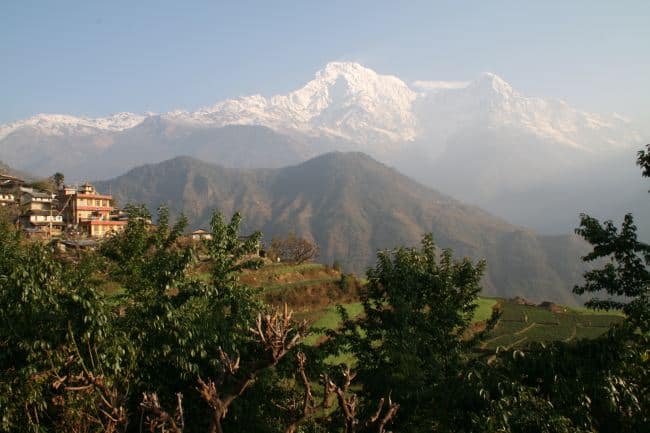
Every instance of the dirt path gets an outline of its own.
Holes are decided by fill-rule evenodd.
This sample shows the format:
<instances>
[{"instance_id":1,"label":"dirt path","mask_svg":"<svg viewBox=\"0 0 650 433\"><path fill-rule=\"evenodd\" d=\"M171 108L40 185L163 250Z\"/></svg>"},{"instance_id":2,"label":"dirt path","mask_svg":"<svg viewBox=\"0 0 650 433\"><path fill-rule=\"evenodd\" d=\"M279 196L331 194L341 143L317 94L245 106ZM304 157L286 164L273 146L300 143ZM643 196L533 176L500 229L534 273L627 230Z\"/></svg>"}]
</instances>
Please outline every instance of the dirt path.
<instances>
[{"instance_id":1,"label":"dirt path","mask_svg":"<svg viewBox=\"0 0 650 433\"><path fill-rule=\"evenodd\" d=\"M534 322L529 325L514 333L512 334L514 335L518 335L523 333L529 330L538 324L535 322Z\"/></svg>"},{"instance_id":2,"label":"dirt path","mask_svg":"<svg viewBox=\"0 0 650 433\"><path fill-rule=\"evenodd\" d=\"M524 337L518 340L507 346L508 349L510 349L518 345L528 339L528 337L525 337L524 335Z\"/></svg>"},{"instance_id":3,"label":"dirt path","mask_svg":"<svg viewBox=\"0 0 650 433\"><path fill-rule=\"evenodd\" d=\"M563 340L565 342L569 342L575 338L577 333L577 328L575 324L573 327L572 333L568 338Z\"/></svg>"}]
</instances>

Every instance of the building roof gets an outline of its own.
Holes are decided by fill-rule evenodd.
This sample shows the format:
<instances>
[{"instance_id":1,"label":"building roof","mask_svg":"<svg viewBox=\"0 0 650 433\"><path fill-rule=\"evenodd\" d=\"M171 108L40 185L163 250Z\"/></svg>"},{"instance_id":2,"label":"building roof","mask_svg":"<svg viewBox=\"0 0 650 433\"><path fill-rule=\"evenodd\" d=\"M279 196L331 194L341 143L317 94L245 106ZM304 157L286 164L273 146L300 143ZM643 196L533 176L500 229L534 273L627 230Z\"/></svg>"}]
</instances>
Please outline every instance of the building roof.
<instances>
[{"instance_id":1,"label":"building roof","mask_svg":"<svg viewBox=\"0 0 650 433\"><path fill-rule=\"evenodd\" d=\"M27 227L23 228L23 231L29 233L39 233L43 231L44 230L40 227Z\"/></svg>"},{"instance_id":2,"label":"building roof","mask_svg":"<svg viewBox=\"0 0 650 433\"><path fill-rule=\"evenodd\" d=\"M17 177L6 174L0 173L0 180L5 181L11 181L20 183L24 183L24 180Z\"/></svg>"},{"instance_id":3,"label":"building roof","mask_svg":"<svg viewBox=\"0 0 650 433\"><path fill-rule=\"evenodd\" d=\"M91 193L77 192L76 195L78 198L91 199L99 199L112 200L112 196L111 195L107 195L101 194L95 192Z\"/></svg>"},{"instance_id":4,"label":"building roof","mask_svg":"<svg viewBox=\"0 0 650 433\"><path fill-rule=\"evenodd\" d=\"M27 191L23 190L22 192L25 194L29 195L34 198L43 198L52 199L52 197L51 193L40 191L35 190Z\"/></svg>"},{"instance_id":5,"label":"building roof","mask_svg":"<svg viewBox=\"0 0 650 433\"><path fill-rule=\"evenodd\" d=\"M6 179L0 178L0 187L7 188L14 188L22 183L22 181L18 181L10 179Z\"/></svg>"}]
</instances>

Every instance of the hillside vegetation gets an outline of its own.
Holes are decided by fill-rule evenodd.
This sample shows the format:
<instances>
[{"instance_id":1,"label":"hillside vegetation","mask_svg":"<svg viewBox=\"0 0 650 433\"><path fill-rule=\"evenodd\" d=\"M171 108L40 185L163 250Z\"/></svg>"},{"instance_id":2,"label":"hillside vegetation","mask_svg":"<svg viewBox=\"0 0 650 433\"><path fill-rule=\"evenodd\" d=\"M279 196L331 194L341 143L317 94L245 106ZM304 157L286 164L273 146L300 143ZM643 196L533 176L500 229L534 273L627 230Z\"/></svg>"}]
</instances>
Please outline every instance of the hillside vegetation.
<instances>
[{"instance_id":1,"label":"hillside vegetation","mask_svg":"<svg viewBox=\"0 0 650 433\"><path fill-rule=\"evenodd\" d=\"M555 341L568 342L585 338L595 338L602 335L614 324L623 321L621 313L572 308L546 301L538 304L531 303L521 298L512 299L496 298L478 298L473 320L479 330L492 315L494 309L502 314L487 337L476 349L492 351L499 347L514 348L537 342L547 343ZM307 342L315 345L325 337L323 330L336 330L341 324L341 317L335 305L341 304L353 319L364 312L359 299L360 282L352 274L345 277L356 282L352 289L341 290L341 285L345 283L340 272L325 265L315 263L297 264L269 264L258 270L245 271L240 280L245 284L263 289L262 297L278 307L285 301L300 317L308 319L313 329L318 331L308 337ZM350 360L344 357L334 361Z\"/></svg>"},{"instance_id":2,"label":"hillside vegetation","mask_svg":"<svg viewBox=\"0 0 650 433\"><path fill-rule=\"evenodd\" d=\"M453 249L457 255L486 259L488 264L483 284L485 290L484 295L508 297L521 296L535 301L550 300L572 305L577 301L570 291L585 269L579 258L586 252L586 245L575 236L541 236L527 229L512 225L475 207L465 205L434 190L425 187L361 153L331 153L313 159L299 165L278 169L243 170L226 168L183 157L134 169L116 179L96 183L99 190L111 190L120 203L145 203L151 210L166 204L174 214L185 213L192 227L207 227L212 209L218 209L228 215L240 210L246 217L243 223L244 233L260 229L269 241L273 236L285 236L291 232L316 241L320 248L319 262L330 263L338 259L345 264L347 270L362 274L374 261L376 251L396 245L415 245L424 233L432 232L438 245Z\"/></svg>"},{"instance_id":3,"label":"hillside vegetation","mask_svg":"<svg viewBox=\"0 0 650 433\"><path fill-rule=\"evenodd\" d=\"M138 432L148 430L180 433L241 431L265 433L313 432L384 433L388 424L393 432L430 432L432 423L441 431L529 433L545 422L553 433L635 431L647 425L645 328L635 328L647 310L642 296L621 307L626 316L575 313L550 303L535 308L522 302L478 298L485 261L453 258L451 251L438 250L429 234L423 237L420 248L401 247L380 252L363 282L334 268L311 263L296 265L262 263L256 255L260 232L242 238L238 213L228 222L216 212L210 220L212 239L196 244L183 237L185 218L173 222L164 208L159 210L155 226L148 225L148 210L132 206L126 230L105 241L97 251L60 254L41 243L25 241L12 225L0 220L0 336L0 398L2 431ZM578 328L596 328L601 335L578 332Z\"/></svg>"}]
</instances>

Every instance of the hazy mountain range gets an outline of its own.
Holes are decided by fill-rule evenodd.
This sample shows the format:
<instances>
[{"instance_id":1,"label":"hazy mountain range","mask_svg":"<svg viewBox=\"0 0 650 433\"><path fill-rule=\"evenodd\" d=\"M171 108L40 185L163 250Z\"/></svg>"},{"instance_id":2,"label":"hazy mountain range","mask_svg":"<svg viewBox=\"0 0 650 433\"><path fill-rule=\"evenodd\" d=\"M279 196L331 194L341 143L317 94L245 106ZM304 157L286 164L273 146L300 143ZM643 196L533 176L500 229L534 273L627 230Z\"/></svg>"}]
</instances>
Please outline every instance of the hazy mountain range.
<instances>
[{"instance_id":1,"label":"hazy mountain range","mask_svg":"<svg viewBox=\"0 0 650 433\"><path fill-rule=\"evenodd\" d=\"M4 163L3 161L0 161L0 174L17 177L26 181L31 181L36 180L31 174L17 170Z\"/></svg>"},{"instance_id":2,"label":"hazy mountain range","mask_svg":"<svg viewBox=\"0 0 650 433\"><path fill-rule=\"evenodd\" d=\"M573 108L564 101L527 97L496 75L486 72L470 82L418 81L408 84L393 76L381 75L356 63L334 62L325 66L313 79L296 91L271 97L256 95L227 100L198 110L143 115L124 113L97 119L45 114L0 127L0 158L16 168L45 176L62 170L69 180L109 178L141 164L161 161L183 154L231 167L283 167L332 150L360 150L422 182L466 202L473 203L511 221L551 233L566 233L577 224L577 212L584 211L603 217L618 217L629 210L649 222L650 204L634 163L634 152L648 140L632 122L618 115L598 115Z\"/></svg>"},{"instance_id":3,"label":"hazy mountain range","mask_svg":"<svg viewBox=\"0 0 650 433\"><path fill-rule=\"evenodd\" d=\"M315 240L320 246L320 262L329 263L339 259L348 270L364 273L366 267L374 264L376 250L401 245L417 246L424 232L432 232L439 246L453 248L456 255L487 259L488 265L484 286L488 295L511 296L519 295L534 300L549 299L566 303L576 303L570 289L579 280L584 268L579 258L587 251L586 244L575 236L541 236L528 229L512 225L475 207L465 205L441 193L426 187L361 153L329 153L300 164L278 169L234 169L206 163L189 157L180 157L160 163L142 166L112 180L97 183L98 189L112 192L120 203L146 203L152 210L164 203L177 215L181 210L188 216L192 227L208 227L212 209L219 209L228 216L239 209L245 217L244 231L262 230L266 240L292 232Z\"/></svg>"}]
</instances>

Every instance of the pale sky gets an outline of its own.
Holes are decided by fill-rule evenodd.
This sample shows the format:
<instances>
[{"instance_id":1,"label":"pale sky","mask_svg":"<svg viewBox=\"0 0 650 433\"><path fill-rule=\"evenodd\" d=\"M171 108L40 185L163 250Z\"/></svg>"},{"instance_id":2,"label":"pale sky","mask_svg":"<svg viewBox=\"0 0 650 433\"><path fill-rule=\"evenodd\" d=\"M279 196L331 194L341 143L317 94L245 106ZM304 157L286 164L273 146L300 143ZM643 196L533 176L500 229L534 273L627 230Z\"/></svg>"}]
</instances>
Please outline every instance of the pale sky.
<instances>
[{"instance_id":1,"label":"pale sky","mask_svg":"<svg viewBox=\"0 0 650 433\"><path fill-rule=\"evenodd\" d=\"M581 109L602 113L617 112L650 125L650 1L445 1L239 1L235 2L193 1L50 1L4 0L0 4L0 124L43 112L101 116L121 111L141 112L162 112L178 109L196 109L229 97L258 93L268 96L299 88L330 60L355 60L381 73L397 75L409 84L417 80L469 81L485 70L498 74L525 95L560 98Z\"/></svg>"}]
</instances>

